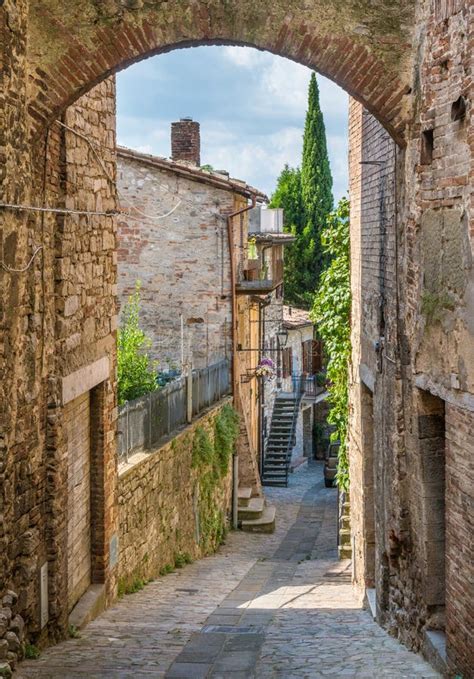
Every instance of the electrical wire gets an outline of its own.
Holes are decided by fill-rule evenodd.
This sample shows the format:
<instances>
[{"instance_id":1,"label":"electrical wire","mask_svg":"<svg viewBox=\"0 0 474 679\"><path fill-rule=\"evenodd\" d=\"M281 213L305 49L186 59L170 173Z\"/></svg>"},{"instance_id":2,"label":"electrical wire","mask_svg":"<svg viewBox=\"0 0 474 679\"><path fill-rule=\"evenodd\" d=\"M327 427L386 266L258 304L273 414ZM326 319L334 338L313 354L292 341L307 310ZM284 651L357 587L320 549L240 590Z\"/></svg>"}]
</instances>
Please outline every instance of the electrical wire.
<instances>
[{"instance_id":1,"label":"electrical wire","mask_svg":"<svg viewBox=\"0 0 474 679\"><path fill-rule=\"evenodd\" d=\"M23 267L18 269L12 268L5 264L3 260L3 255L0 264L4 270L10 273L23 273L27 271L30 267L39 251L43 249L43 245L36 247L27 265Z\"/></svg>"},{"instance_id":2,"label":"electrical wire","mask_svg":"<svg viewBox=\"0 0 474 679\"><path fill-rule=\"evenodd\" d=\"M59 120L54 121L62 127L82 139L87 143L100 167L120 200L124 200L124 202L142 216L151 221L157 221L169 217L182 204L183 200L179 199L177 204L169 211L162 215L148 215L137 208L124 196L118 191L117 185L115 180L108 171L103 160L98 153L93 142L85 135ZM174 196L177 194L172 192L163 185L159 184L160 187ZM97 143L98 148L106 149L107 148ZM186 201L194 206L196 204L189 201ZM127 215L131 217L133 215Z\"/></svg>"}]
</instances>

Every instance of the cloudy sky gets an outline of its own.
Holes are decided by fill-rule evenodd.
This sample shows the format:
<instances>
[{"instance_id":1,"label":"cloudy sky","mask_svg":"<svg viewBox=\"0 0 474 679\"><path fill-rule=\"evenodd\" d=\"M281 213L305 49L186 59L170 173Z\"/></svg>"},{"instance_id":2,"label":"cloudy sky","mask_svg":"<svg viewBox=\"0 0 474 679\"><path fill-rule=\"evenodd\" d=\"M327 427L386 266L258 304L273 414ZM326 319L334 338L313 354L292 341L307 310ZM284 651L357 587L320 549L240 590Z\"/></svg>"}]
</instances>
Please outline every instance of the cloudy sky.
<instances>
[{"instance_id":1,"label":"cloudy sky","mask_svg":"<svg viewBox=\"0 0 474 679\"><path fill-rule=\"evenodd\" d=\"M145 152L168 157L170 153L170 123L188 115L201 123L201 162L210 164L216 169L225 169L233 176L244 180L270 195L274 190L277 178L285 163L295 166L300 163L310 70L291 61L250 48L226 47L203 47L179 50L140 62L118 75L118 140L120 144ZM322 108L324 115L336 200L347 193L347 96L338 86L318 75Z\"/></svg>"}]
</instances>

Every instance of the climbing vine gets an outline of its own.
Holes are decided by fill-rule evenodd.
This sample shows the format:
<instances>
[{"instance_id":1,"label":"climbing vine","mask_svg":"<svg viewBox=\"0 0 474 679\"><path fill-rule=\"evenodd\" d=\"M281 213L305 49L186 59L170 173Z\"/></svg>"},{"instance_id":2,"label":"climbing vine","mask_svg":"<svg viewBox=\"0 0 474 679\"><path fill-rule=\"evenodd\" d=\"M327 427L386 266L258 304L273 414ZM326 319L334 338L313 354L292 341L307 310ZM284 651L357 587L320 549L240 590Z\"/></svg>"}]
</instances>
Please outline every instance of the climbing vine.
<instances>
[{"instance_id":1,"label":"climbing vine","mask_svg":"<svg viewBox=\"0 0 474 679\"><path fill-rule=\"evenodd\" d=\"M227 528L224 512L217 507L216 494L219 482L228 472L230 460L239 431L239 419L235 410L227 403L215 417L213 430L209 431L201 426L197 427L194 436L192 448L192 466L199 469L199 523L200 543L205 553L211 553L221 544L225 537Z\"/></svg>"},{"instance_id":2,"label":"climbing vine","mask_svg":"<svg viewBox=\"0 0 474 679\"><path fill-rule=\"evenodd\" d=\"M335 430L331 435L331 439L340 441L338 468L336 479L340 489L349 489L349 475L347 449L348 407L348 368L351 351L350 336L350 318L351 296L350 292L349 213L349 201L343 198L334 212L330 214L326 227L322 230L321 239L322 247L331 260L329 267L322 274L312 310L312 317L317 325L318 332L324 343L325 353L328 359L327 368L329 399L331 407L327 421L335 426Z\"/></svg>"}]
</instances>

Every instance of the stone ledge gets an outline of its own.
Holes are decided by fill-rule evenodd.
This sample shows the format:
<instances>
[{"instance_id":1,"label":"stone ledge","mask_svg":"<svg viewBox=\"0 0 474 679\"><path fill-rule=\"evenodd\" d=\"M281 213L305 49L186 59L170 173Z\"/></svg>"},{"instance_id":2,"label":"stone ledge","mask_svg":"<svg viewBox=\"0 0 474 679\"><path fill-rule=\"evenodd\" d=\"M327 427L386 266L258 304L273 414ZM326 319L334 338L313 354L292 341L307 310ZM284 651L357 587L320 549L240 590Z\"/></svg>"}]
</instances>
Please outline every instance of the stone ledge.
<instances>
[{"instance_id":1,"label":"stone ledge","mask_svg":"<svg viewBox=\"0 0 474 679\"><path fill-rule=\"evenodd\" d=\"M365 592L365 599L367 607L371 614L374 620L376 620L376 592L375 588L367 588Z\"/></svg>"},{"instance_id":2,"label":"stone ledge","mask_svg":"<svg viewBox=\"0 0 474 679\"><path fill-rule=\"evenodd\" d=\"M119 478L124 476L133 470L136 466L145 461L150 459L156 455L172 441L177 438L184 436L198 426L200 421L208 417L214 411L219 411L227 403L233 403L233 396L227 396L200 413L191 423L184 425L171 434L164 438L158 447L146 451L141 450L136 452L131 455L128 462L119 464L118 469Z\"/></svg>"},{"instance_id":3,"label":"stone ledge","mask_svg":"<svg viewBox=\"0 0 474 679\"><path fill-rule=\"evenodd\" d=\"M93 363L85 366L74 372L62 378L62 404L65 405L79 396L83 394L109 378L110 368L108 356L104 356Z\"/></svg>"},{"instance_id":4,"label":"stone ledge","mask_svg":"<svg viewBox=\"0 0 474 679\"><path fill-rule=\"evenodd\" d=\"M444 632L439 630L425 630L424 632L423 655L432 666L444 676L447 676L446 634Z\"/></svg>"},{"instance_id":5,"label":"stone ledge","mask_svg":"<svg viewBox=\"0 0 474 679\"><path fill-rule=\"evenodd\" d=\"M81 629L87 624L94 619L104 611L106 607L106 592L104 584L95 584L90 586L75 606L69 616L69 625L73 626L77 629Z\"/></svg>"}]
</instances>

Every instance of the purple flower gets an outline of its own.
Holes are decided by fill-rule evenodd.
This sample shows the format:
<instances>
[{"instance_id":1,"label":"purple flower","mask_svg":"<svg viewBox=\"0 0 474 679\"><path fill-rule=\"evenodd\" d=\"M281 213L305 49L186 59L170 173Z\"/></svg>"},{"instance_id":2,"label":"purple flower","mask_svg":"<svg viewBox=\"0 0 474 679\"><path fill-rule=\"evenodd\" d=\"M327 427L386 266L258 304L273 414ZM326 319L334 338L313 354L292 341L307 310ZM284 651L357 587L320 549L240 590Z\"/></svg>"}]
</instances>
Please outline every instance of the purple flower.
<instances>
[{"instance_id":1,"label":"purple flower","mask_svg":"<svg viewBox=\"0 0 474 679\"><path fill-rule=\"evenodd\" d=\"M274 364L272 360L268 358L262 358L259 364L259 365L264 366L268 366L272 368L274 368Z\"/></svg>"}]
</instances>

